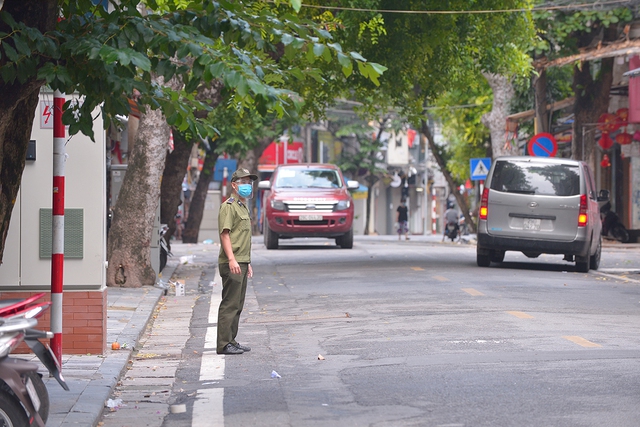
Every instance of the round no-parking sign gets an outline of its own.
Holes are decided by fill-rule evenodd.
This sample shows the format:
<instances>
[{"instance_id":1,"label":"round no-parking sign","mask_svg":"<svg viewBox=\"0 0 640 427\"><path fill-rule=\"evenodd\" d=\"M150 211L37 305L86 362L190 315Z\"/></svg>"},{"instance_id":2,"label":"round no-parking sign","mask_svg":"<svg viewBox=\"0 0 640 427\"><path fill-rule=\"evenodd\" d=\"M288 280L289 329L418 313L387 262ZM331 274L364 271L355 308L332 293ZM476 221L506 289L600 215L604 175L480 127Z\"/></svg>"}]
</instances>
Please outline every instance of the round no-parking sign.
<instances>
[{"instance_id":1,"label":"round no-parking sign","mask_svg":"<svg viewBox=\"0 0 640 427\"><path fill-rule=\"evenodd\" d=\"M557 142L553 135L549 133L540 133L532 137L527 146L529 156L550 157L554 157L557 152Z\"/></svg>"}]
</instances>

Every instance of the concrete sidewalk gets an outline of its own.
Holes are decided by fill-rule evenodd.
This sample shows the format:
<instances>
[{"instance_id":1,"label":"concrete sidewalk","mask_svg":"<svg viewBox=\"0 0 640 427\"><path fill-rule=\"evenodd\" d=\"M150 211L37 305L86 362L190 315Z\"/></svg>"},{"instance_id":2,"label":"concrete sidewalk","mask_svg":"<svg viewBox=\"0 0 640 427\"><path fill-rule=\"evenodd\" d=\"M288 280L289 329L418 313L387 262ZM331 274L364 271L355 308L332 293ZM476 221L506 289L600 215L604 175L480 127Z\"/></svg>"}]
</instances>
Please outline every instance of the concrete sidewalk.
<instances>
[{"instance_id":1,"label":"concrete sidewalk","mask_svg":"<svg viewBox=\"0 0 640 427\"><path fill-rule=\"evenodd\" d=\"M147 287L139 289L109 287L107 291L108 306L107 311L107 352L103 355L63 355L62 373L70 388L68 392L63 390L56 380L45 375L44 379L50 395L50 414L47 423L47 427L70 426L96 426L101 419L105 405L111 395L114 388L125 372L130 359L137 349L138 344L144 333L165 290L159 287ZM172 249L173 253L163 271L161 281L167 283L180 277L181 271L193 275L193 267L188 258L182 258L187 263L181 263L181 257L193 256L201 262L204 258L208 264L215 263L220 246L209 244L174 244ZM111 350L111 344L115 340L125 347L118 350ZM167 293L175 295L175 288L168 285ZM43 366L39 372L47 372Z\"/></svg>"},{"instance_id":2,"label":"concrete sidewalk","mask_svg":"<svg viewBox=\"0 0 640 427\"><path fill-rule=\"evenodd\" d=\"M64 391L55 380L45 375L45 381L50 394L51 408L47 426L96 426L102 417L106 402L127 369L130 358L134 355L140 341L165 291L157 287L148 287L141 289L117 288L108 288L107 352L103 355L63 355L63 374L70 387L70 392ZM162 279L165 283L183 277L198 277L217 263L218 244L185 244L175 243L172 248L173 254L164 270ZM402 239L402 244L442 244L442 235L433 235L410 236L410 240L406 242ZM355 242L388 243L398 242L397 234L380 236L355 236ZM637 249L640 244L620 244L607 242L605 246L615 246L624 249ZM463 236L461 244L475 245L475 235ZM127 347L117 351L111 350L111 344L114 340ZM253 241L254 247L262 247L262 236L254 236ZM175 288L168 287L169 295L175 295ZM195 257L196 261L191 263L190 256ZM457 244L446 240L444 244Z\"/></svg>"}]
</instances>

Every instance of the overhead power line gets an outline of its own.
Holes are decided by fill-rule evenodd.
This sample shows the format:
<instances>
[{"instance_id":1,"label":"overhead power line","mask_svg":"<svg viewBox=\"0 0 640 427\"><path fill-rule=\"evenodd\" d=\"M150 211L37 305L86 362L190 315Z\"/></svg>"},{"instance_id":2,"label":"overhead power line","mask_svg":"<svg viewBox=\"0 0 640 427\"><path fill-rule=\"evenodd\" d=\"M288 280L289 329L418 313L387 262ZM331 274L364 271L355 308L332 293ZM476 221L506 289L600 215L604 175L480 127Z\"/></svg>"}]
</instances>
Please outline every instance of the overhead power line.
<instances>
[{"instance_id":1,"label":"overhead power line","mask_svg":"<svg viewBox=\"0 0 640 427\"><path fill-rule=\"evenodd\" d=\"M389 13L396 14L480 14L503 13L511 13L535 11L548 11L570 9L578 9L601 8L604 6L631 4L636 3L632 0L611 0L607 1L600 1L585 3L575 3L563 5L545 6L530 8L502 9L490 10L391 10L363 8L332 6L302 4L301 7L329 10L364 12Z\"/></svg>"}]
</instances>

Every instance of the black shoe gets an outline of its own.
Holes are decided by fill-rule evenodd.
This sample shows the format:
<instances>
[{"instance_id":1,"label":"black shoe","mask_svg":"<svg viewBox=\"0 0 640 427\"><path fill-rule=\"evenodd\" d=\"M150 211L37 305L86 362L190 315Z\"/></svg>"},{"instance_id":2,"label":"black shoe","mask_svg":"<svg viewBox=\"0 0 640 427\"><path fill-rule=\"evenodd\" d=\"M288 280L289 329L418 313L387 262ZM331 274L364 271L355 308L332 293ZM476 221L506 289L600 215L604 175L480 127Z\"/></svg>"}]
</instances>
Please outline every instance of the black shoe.
<instances>
[{"instance_id":1,"label":"black shoe","mask_svg":"<svg viewBox=\"0 0 640 427\"><path fill-rule=\"evenodd\" d=\"M247 352L251 351L251 348L247 346L242 345L236 342L234 345L236 348L241 350L245 352Z\"/></svg>"},{"instance_id":2,"label":"black shoe","mask_svg":"<svg viewBox=\"0 0 640 427\"><path fill-rule=\"evenodd\" d=\"M238 354L243 354L244 352L243 350L237 347L230 343L229 342L222 350L217 352L219 354L225 354L229 355Z\"/></svg>"}]
</instances>

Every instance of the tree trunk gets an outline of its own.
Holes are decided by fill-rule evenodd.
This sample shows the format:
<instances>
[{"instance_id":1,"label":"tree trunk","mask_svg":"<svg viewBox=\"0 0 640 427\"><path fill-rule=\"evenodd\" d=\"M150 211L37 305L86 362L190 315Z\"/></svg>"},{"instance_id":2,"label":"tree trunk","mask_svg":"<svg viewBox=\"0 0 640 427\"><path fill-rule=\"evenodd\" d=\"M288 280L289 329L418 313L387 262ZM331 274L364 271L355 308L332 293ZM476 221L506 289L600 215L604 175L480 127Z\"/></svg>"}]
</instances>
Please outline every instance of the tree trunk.
<instances>
[{"instance_id":1,"label":"tree trunk","mask_svg":"<svg viewBox=\"0 0 640 427\"><path fill-rule=\"evenodd\" d=\"M12 212L19 189L25 164L26 153L31 134L35 114L38 104L38 96L40 88L44 82L31 79L21 85L16 81L12 84L0 80L0 145L0 264L2 264L4 249ZM5 0L2 11L8 13L18 22L24 22L27 26L38 28L42 33L55 29L57 13L57 0ZM11 29L0 21L0 32L11 33ZM0 67L8 62L5 54L0 59ZM1 43L14 44L8 40L3 40Z\"/></svg>"},{"instance_id":2,"label":"tree trunk","mask_svg":"<svg viewBox=\"0 0 640 427\"><path fill-rule=\"evenodd\" d=\"M173 131L174 141L174 150L167 155L161 185L160 220L162 224L167 224L169 228L165 235L165 239L170 248L171 237L175 234L176 224L175 217L182 202L182 183L185 176L192 147L192 143L187 141L182 133L174 129Z\"/></svg>"},{"instance_id":3,"label":"tree trunk","mask_svg":"<svg viewBox=\"0 0 640 427\"><path fill-rule=\"evenodd\" d=\"M535 112L536 114L535 119L537 122L537 127L536 129L537 133L544 133L549 132L549 120L551 113L547 111L547 76L546 69L544 69L539 71L539 75L534 78L535 104Z\"/></svg>"},{"instance_id":4,"label":"tree trunk","mask_svg":"<svg viewBox=\"0 0 640 427\"><path fill-rule=\"evenodd\" d=\"M595 129L593 125L603 113L607 112L610 100L610 91L613 78L613 68L614 58L602 58L596 80L591 72L592 62L582 62L574 66L573 82L572 86L575 94L572 148L572 158L579 160L583 160L595 168L594 150L595 146ZM599 32L583 33L577 35L578 48L589 46L593 43L594 38L599 36ZM602 35L602 43L613 42L618 38L617 24L604 29Z\"/></svg>"},{"instance_id":5,"label":"tree trunk","mask_svg":"<svg viewBox=\"0 0 640 427\"><path fill-rule=\"evenodd\" d=\"M514 95L514 89L508 77L502 75L484 72L483 74L493 91L493 104L491 112L486 114L482 118L482 122L490 131L493 157L498 157L504 155L516 154L514 148L506 139L506 119L509 114L510 103ZM429 141L431 145L431 139Z\"/></svg>"},{"instance_id":6,"label":"tree trunk","mask_svg":"<svg viewBox=\"0 0 640 427\"><path fill-rule=\"evenodd\" d=\"M594 157L595 139L595 128L592 124L596 123L601 114L607 112L610 99L609 95L613 77L613 64L614 58L607 58L602 60L598 79L594 80L591 74L591 65L588 61L580 66L574 66L573 86L575 94L573 134L572 145L572 158L579 160L584 160L593 167L595 163Z\"/></svg>"},{"instance_id":7,"label":"tree trunk","mask_svg":"<svg viewBox=\"0 0 640 427\"><path fill-rule=\"evenodd\" d=\"M434 156L438 165L455 197L465 219L465 223L469 225L470 231L475 234L476 230L476 225L471 216L469 210L466 200L462 196L458 190L457 192L458 185L453 180L447 168L444 160L440 154L437 147L434 142L434 138L426 121L423 119L421 122L421 133L428 139L429 148Z\"/></svg>"},{"instance_id":8,"label":"tree trunk","mask_svg":"<svg viewBox=\"0 0 640 427\"><path fill-rule=\"evenodd\" d=\"M188 219L182 233L183 243L197 243L199 231L204 211L204 207L210 182L213 176L214 169L218 154L214 152L214 146L212 143L211 150L206 153L202 170L198 178L197 184L191 199Z\"/></svg>"},{"instance_id":9,"label":"tree trunk","mask_svg":"<svg viewBox=\"0 0 640 427\"><path fill-rule=\"evenodd\" d=\"M150 245L154 221L160 197L160 182L164 167L169 137L169 127L161 111L149 109L142 115L127 169L113 214L113 218L108 240L108 257L107 286L132 287L151 286L155 284L156 274L151 266L150 255Z\"/></svg>"}]
</instances>

